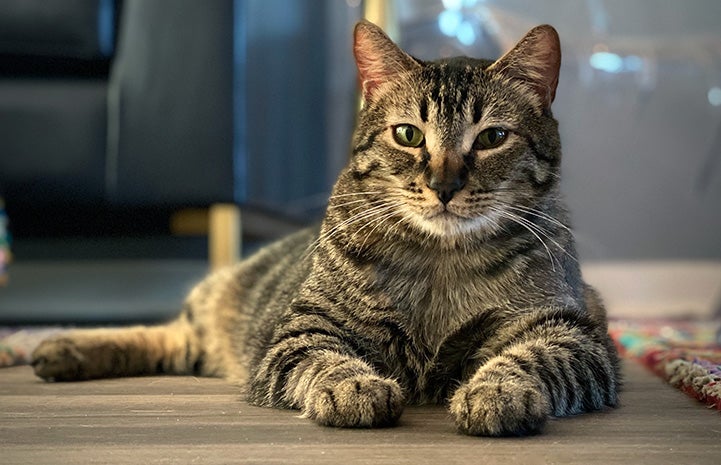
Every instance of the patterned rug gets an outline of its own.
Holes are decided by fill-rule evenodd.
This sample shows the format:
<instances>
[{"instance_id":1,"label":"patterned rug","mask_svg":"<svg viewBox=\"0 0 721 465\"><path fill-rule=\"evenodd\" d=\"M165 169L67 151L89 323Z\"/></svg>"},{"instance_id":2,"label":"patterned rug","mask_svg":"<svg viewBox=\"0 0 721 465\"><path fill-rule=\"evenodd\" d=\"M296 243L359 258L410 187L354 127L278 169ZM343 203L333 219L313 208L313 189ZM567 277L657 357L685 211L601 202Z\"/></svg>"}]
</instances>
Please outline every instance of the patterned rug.
<instances>
[{"instance_id":1,"label":"patterned rug","mask_svg":"<svg viewBox=\"0 0 721 465\"><path fill-rule=\"evenodd\" d=\"M4 205L4 201L2 197L0 197L0 286L6 285L8 280L7 268L9 263L11 262L12 256L10 249L11 238L8 229L8 220Z\"/></svg>"},{"instance_id":2,"label":"patterned rug","mask_svg":"<svg viewBox=\"0 0 721 465\"><path fill-rule=\"evenodd\" d=\"M721 321L677 320L624 320L611 320L609 330L624 357L636 360L646 366L657 375L689 395L721 411ZM60 327L33 327L29 328L0 328L0 367L28 364L33 350L41 340L65 329Z\"/></svg>"},{"instance_id":3,"label":"patterned rug","mask_svg":"<svg viewBox=\"0 0 721 465\"><path fill-rule=\"evenodd\" d=\"M616 320L610 322L610 332L623 356L639 361L657 375L690 396L706 404L711 408L721 409L721 321L685 320Z\"/></svg>"}]
</instances>

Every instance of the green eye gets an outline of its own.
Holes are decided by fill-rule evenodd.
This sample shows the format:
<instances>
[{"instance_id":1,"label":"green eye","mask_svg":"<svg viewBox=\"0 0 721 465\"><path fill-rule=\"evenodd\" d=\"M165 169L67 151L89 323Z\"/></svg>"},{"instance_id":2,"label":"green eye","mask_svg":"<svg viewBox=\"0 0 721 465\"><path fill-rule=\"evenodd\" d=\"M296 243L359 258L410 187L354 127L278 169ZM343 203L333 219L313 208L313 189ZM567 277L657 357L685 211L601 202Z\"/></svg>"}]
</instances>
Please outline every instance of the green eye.
<instances>
[{"instance_id":1,"label":"green eye","mask_svg":"<svg viewBox=\"0 0 721 465\"><path fill-rule=\"evenodd\" d=\"M478 135L474 144L474 150L482 150L494 148L500 146L506 139L508 134L506 130L502 128L495 127L484 130Z\"/></svg>"},{"instance_id":2,"label":"green eye","mask_svg":"<svg viewBox=\"0 0 721 465\"><path fill-rule=\"evenodd\" d=\"M395 141L402 146L411 147L419 147L423 145L425 141L424 139L424 135L421 130L414 126L409 124L401 124L393 128L393 136Z\"/></svg>"}]
</instances>

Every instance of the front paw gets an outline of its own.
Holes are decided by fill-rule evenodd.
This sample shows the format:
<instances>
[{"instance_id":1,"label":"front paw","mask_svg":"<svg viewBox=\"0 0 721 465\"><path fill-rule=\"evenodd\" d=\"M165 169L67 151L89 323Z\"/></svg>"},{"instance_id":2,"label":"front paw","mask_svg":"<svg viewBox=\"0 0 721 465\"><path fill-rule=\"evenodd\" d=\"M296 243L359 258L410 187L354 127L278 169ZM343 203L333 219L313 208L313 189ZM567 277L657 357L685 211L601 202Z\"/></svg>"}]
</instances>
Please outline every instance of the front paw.
<instances>
[{"instance_id":1,"label":"front paw","mask_svg":"<svg viewBox=\"0 0 721 465\"><path fill-rule=\"evenodd\" d=\"M550 406L546 397L539 387L529 381L516 379L500 381L472 381L461 386L452 397L450 404L450 411L460 432L477 436L501 436L530 434L540 431L550 412Z\"/></svg>"},{"instance_id":2,"label":"front paw","mask_svg":"<svg viewBox=\"0 0 721 465\"><path fill-rule=\"evenodd\" d=\"M65 336L59 336L42 341L38 347L33 351L31 364L36 375L46 380L64 381L67 380L77 380L86 378L84 366L87 362L86 356L82 352L72 338Z\"/></svg>"},{"instance_id":3,"label":"front paw","mask_svg":"<svg viewBox=\"0 0 721 465\"><path fill-rule=\"evenodd\" d=\"M398 383L392 380L370 375L357 375L342 380L331 386L318 387L311 392L305 405L304 416L308 417L325 426L348 427L376 427L389 426L395 423L401 415L404 405L404 396Z\"/></svg>"}]
</instances>

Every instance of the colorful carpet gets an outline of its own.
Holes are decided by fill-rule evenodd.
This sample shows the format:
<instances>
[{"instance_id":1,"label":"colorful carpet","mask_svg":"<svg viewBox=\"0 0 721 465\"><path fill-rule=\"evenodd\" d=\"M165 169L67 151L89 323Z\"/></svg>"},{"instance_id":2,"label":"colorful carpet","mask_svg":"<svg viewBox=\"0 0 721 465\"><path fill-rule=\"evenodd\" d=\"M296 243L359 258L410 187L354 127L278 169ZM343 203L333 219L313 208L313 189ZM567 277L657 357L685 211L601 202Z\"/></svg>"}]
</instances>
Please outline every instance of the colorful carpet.
<instances>
[{"instance_id":1,"label":"colorful carpet","mask_svg":"<svg viewBox=\"0 0 721 465\"><path fill-rule=\"evenodd\" d=\"M4 201L2 197L0 197L0 286L6 285L8 280L7 267L11 260L12 256L10 249L11 238L8 229L8 220L4 205Z\"/></svg>"},{"instance_id":2,"label":"colorful carpet","mask_svg":"<svg viewBox=\"0 0 721 465\"><path fill-rule=\"evenodd\" d=\"M29 364L32 352L39 343L44 339L63 330L63 328L55 327L10 328L0 328L0 368L19 365Z\"/></svg>"},{"instance_id":3,"label":"colorful carpet","mask_svg":"<svg viewBox=\"0 0 721 465\"><path fill-rule=\"evenodd\" d=\"M639 361L657 375L682 391L713 408L721 410L721 340L721 321L675 320L611 320L609 331L624 356Z\"/></svg>"}]
</instances>

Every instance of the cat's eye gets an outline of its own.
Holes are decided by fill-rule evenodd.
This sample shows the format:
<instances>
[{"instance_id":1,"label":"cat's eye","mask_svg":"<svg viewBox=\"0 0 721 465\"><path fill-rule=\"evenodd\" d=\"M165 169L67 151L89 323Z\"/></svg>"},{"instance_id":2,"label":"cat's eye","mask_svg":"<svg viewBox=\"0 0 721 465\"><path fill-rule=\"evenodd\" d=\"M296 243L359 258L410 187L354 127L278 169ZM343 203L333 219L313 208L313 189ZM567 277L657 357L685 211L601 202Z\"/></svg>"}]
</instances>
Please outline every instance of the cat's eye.
<instances>
[{"instance_id":1,"label":"cat's eye","mask_svg":"<svg viewBox=\"0 0 721 465\"><path fill-rule=\"evenodd\" d=\"M494 148L499 146L506 140L508 133L505 129L497 127L484 129L477 137L473 148L476 150L482 150Z\"/></svg>"},{"instance_id":2,"label":"cat's eye","mask_svg":"<svg viewBox=\"0 0 721 465\"><path fill-rule=\"evenodd\" d=\"M418 128L409 124L401 124L393 128L393 136L395 141L402 146L411 147L419 147L424 144L425 140L423 132Z\"/></svg>"}]
</instances>

